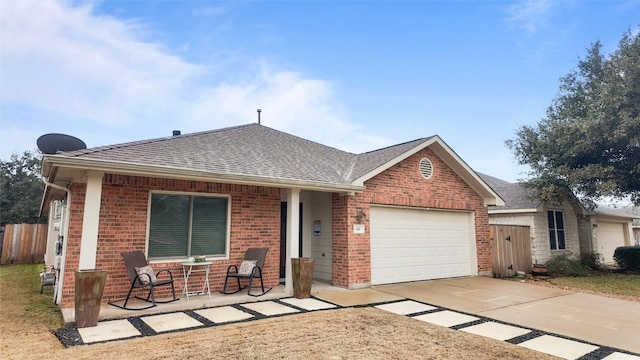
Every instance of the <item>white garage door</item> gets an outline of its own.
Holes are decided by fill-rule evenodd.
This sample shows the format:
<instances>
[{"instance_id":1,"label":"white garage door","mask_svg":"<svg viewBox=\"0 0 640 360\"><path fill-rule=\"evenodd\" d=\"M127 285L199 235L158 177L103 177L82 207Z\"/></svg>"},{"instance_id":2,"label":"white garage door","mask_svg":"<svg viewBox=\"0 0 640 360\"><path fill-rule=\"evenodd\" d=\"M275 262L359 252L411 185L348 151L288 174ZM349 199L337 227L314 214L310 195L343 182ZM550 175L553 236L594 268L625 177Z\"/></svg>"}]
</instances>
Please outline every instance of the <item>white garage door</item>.
<instances>
[{"instance_id":1,"label":"white garage door","mask_svg":"<svg viewBox=\"0 0 640 360\"><path fill-rule=\"evenodd\" d=\"M596 231L597 237L598 248L597 252L603 255L604 262L613 262L613 256L616 248L620 246L624 246L624 228L621 223L603 222L597 222L597 227Z\"/></svg>"},{"instance_id":2,"label":"white garage door","mask_svg":"<svg viewBox=\"0 0 640 360\"><path fill-rule=\"evenodd\" d=\"M469 212L453 212L416 209L381 207L372 207L370 212L371 254L371 280L373 285L402 282L473 275L477 275L477 264L473 215Z\"/></svg>"}]
</instances>

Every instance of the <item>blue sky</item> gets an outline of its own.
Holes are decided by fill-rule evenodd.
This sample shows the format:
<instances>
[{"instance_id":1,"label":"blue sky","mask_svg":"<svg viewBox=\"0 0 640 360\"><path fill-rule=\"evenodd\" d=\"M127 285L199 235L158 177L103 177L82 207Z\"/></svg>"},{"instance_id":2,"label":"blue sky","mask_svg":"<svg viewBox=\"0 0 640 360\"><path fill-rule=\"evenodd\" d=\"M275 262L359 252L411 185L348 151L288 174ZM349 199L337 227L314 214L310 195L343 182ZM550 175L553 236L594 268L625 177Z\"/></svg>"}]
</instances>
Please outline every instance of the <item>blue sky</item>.
<instances>
[{"instance_id":1,"label":"blue sky","mask_svg":"<svg viewBox=\"0 0 640 360\"><path fill-rule=\"evenodd\" d=\"M475 170L512 181L525 176L504 141L513 137L518 126L534 124L541 119L558 89L558 79L574 68L592 42L601 41L606 52L612 52L627 29L636 31L640 22L640 1L478 1L470 2L402 1L280 2L264 1L228 2L190 1L64 1L0 0L0 158L7 160L12 153L35 149L36 139L44 133L65 133L83 139L89 147L167 136L176 128L186 133L257 122L256 108L262 108L262 124L347 151L362 152L437 134Z\"/></svg>"}]
</instances>

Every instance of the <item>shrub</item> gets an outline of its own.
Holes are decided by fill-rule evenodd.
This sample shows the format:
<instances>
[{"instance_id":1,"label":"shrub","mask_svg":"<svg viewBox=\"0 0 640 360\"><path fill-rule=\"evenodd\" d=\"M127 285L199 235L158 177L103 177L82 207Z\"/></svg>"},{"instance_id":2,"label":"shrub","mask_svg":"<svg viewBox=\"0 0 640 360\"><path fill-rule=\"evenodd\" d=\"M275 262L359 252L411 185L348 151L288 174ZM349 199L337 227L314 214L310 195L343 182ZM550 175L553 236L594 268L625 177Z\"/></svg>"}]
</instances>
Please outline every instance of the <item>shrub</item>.
<instances>
[{"instance_id":1,"label":"shrub","mask_svg":"<svg viewBox=\"0 0 640 360\"><path fill-rule=\"evenodd\" d=\"M636 272L640 273L640 246L626 246L616 248L614 255L614 259L621 270L625 271L629 271Z\"/></svg>"},{"instance_id":2,"label":"shrub","mask_svg":"<svg viewBox=\"0 0 640 360\"><path fill-rule=\"evenodd\" d=\"M580 258L580 262L589 269L592 270L599 270L603 260L603 256L599 253L595 252L588 252L586 253L581 253Z\"/></svg>"},{"instance_id":3,"label":"shrub","mask_svg":"<svg viewBox=\"0 0 640 360\"><path fill-rule=\"evenodd\" d=\"M588 275L588 270L586 266L578 259L572 259L567 255L564 254L553 257L545 263L548 273L554 276L584 276Z\"/></svg>"}]
</instances>

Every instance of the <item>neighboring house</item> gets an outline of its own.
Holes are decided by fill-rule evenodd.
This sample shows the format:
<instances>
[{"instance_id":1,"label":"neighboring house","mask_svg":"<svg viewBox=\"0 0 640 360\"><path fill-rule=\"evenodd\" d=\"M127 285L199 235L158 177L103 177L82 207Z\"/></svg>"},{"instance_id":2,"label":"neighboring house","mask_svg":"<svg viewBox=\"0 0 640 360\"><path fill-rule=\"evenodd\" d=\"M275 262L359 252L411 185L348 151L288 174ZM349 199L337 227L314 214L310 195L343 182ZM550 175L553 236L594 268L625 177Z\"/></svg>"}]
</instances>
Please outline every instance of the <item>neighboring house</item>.
<instances>
[{"instance_id":1,"label":"neighboring house","mask_svg":"<svg viewBox=\"0 0 640 360\"><path fill-rule=\"evenodd\" d=\"M63 307L72 307L74 300L74 274L77 269L103 269L109 271L103 301L122 297L130 286L120 252L143 250L155 268L181 271L180 263L192 255L206 255L212 262L210 281L213 292L221 289L225 271L230 264L239 264L248 247L269 247L264 270L265 286L274 286L283 280L288 291L292 289L290 259L302 256L315 258L315 278L341 287L358 288L378 284L460 276L492 274L487 206L504 204L497 194L436 135L362 154L349 153L256 124L53 154L43 156L42 173L47 185L43 200L43 213L49 213L52 228L49 249L61 255L47 258L61 271L55 293L56 301Z\"/></svg>"},{"instance_id":2,"label":"neighboring house","mask_svg":"<svg viewBox=\"0 0 640 360\"><path fill-rule=\"evenodd\" d=\"M634 219L639 216L630 213L624 209L615 209L602 206L598 206L592 211L588 211L585 217L580 220L580 226L581 238L588 239L592 239L592 241L584 241L581 250L584 252L595 252L601 254L605 263L614 263L613 255L616 248L622 246L629 246L635 244L632 225Z\"/></svg>"},{"instance_id":3,"label":"neighboring house","mask_svg":"<svg viewBox=\"0 0 640 360\"><path fill-rule=\"evenodd\" d=\"M549 205L531 199L531 192L518 183L512 183L484 174L479 174L500 196L505 202L505 206L494 206L489 208L489 224L529 226L530 230L531 242L531 255L533 264L543 264L554 256L562 254L580 254L580 244L578 228L578 215L582 215L584 210L580 204L572 199L567 199L558 205Z\"/></svg>"},{"instance_id":4,"label":"neighboring house","mask_svg":"<svg viewBox=\"0 0 640 360\"><path fill-rule=\"evenodd\" d=\"M593 252L601 253L606 263L613 263L613 253L616 247L629 245L632 237L631 228L631 221L635 216L625 212L600 206L594 211L588 211L573 195L569 195L559 204L548 204L532 199L532 192L519 183L512 183L484 174L479 174L500 196L505 201L505 206L493 206L489 208L489 224L529 226L530 230L532 262L542 264L556 255L564 254L577 256L582 253Z\"/></svg>"}]
</instances>

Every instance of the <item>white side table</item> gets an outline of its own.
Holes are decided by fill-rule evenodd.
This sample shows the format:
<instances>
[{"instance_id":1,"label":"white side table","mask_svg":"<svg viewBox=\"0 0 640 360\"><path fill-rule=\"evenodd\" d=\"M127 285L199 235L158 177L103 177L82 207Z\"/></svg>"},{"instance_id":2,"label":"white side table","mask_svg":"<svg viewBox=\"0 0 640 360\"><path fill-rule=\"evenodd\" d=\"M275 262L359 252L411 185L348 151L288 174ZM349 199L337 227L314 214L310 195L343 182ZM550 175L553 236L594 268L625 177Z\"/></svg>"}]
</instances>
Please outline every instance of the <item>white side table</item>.
<instances>
[{"instance_id":1,"label":"white side table","mask_svg":"<svg viewBox=\"0 0 640 360\"><path fill-rule=\"evenodd\" d=\"M184 290L183 292L189 302L189 296L199 295L203 295L208 294L211 300L211 294L209 282L209 276L210 266L212 263L210 260L205 262L185 262L181 263L183 268L184 286ZM205 278L204 282L202 286L202 290L198 291L189 291L188 285L190 274L199 272L205 272Z\"/></svg>"}]
</instances>

